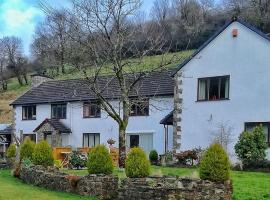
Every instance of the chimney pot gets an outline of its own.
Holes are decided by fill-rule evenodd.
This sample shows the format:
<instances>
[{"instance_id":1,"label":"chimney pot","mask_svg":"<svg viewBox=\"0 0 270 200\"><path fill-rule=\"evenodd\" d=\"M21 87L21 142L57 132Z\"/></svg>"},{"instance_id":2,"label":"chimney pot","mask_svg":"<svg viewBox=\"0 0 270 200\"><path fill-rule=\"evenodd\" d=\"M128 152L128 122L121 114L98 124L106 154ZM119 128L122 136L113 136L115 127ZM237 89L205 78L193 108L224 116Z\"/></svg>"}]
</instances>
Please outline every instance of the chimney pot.
<instances>
[{"instance_id":1,"label":"chimney pot","mask_svg":"<svg viewBox=\"0 0 270 200\"><path fill-rule=\"evenodd\" d=\"M233 29L232 33L233 37L237 37L238 35L238 29Z\"/></svg>"}]
</instances>

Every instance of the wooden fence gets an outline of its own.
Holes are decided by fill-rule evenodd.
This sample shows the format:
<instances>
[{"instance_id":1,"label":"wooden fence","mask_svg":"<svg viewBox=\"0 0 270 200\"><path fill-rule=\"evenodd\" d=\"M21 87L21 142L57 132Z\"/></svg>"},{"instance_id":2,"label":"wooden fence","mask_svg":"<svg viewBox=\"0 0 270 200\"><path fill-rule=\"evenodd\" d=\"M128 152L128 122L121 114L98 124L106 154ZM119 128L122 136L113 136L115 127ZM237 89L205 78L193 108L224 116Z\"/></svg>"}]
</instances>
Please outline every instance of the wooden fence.
<instances>
[{"instance_id":1,"label":"wooden fence","mask_svg":"<svg viewBox=\"0 0 270 200\"><path fill-rule=\"evenodd\" d=\"M72 148L70 147L56 147L54 148L53 149L53 156L55 160L61 160L62 162L66 160L67 159L67 155L71 153L72 152ZM119 152L118 148L111 147L109 148L110 154L112 157L112 161L113 159L114 166L118 166ZM90 152L92 148L86 147L80 147L76 149L82 153L88 154L88 152Z\"/></svg>"}]
</instances>

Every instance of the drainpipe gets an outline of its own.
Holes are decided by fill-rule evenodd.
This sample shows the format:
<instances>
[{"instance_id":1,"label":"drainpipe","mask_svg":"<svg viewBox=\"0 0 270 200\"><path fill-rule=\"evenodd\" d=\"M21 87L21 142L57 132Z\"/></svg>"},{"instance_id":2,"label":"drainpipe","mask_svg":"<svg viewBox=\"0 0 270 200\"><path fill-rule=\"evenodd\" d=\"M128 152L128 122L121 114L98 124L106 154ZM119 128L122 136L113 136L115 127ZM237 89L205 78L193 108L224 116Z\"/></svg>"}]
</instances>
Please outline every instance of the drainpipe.
<instances>
[{"instance_id":1,"label":"drainpipe","mask_svg":"<svg viewBox=\"0 0 270 200\"><path fill-rule=\"evenodd\" d=\"M168 129L164 123L164 130L165 136L164 134L165 138L164 136L165 140L164 149L164 154L168 153L167 152L167 143L168 139L167 135L168 137L167 131L168 133Z\"/></svg>"}]
</instances>

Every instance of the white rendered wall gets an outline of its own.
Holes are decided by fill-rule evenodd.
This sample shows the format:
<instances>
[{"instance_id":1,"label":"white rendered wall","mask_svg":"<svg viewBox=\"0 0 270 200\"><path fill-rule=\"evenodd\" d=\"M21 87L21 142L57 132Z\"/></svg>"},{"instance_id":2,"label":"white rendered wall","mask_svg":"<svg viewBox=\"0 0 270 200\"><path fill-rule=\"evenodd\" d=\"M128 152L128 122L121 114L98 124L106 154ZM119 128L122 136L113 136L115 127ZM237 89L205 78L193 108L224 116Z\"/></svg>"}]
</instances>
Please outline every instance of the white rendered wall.
<instances>
[{"instance_id":1,"label":"white rendered wall","mask_svg":"<svg viewBox=\"0 0 270 200\"><path fill-rule=\"evenodd\" d=\"M118 125L114 120L107 116L107 115L103 110L101 114L101 118L83 118L83 104L84 103L80 102L67 103L67 118L62 120L61 120L66 126L70 128L72 132L67 139L65 135L64 143L73 147L81 147L83 142L83 133L100 133L100 143L107 145L107 139L112 138L118 142ZM168 114L173 108L173 97L164 97L156 98L158 97L150 99L149 105L150 104L149 116L131 116L129 119L129 123L127 129L127 133L153 133L153 148L157 150L160 154L164 153L164 129L163 125L159 124L160 120ZM51 104L45 104L43 105L37 105L37 120L22 120L22 107L20 106L15 107L15 123L16 133L19 134L20 130L23 130L23 133L33 133L33 131L43 120L47 118L51 118ZM111 102L117 108L119 108L119 102ZM172 147L172 138L169 142L169 146ZM118 143L114 144L118 147Z\"/></svg>"},{"instance_id":2,"label":"white rendered wall","mask_svg":"<svg viewBox=\"0 0 270 200\"><path fill-rule=\"evenodd\" d=\"M244 129L244 122L270 122L270 92L269 88L270 80L270 41L263 38L239 23L234 22L186 65L182 69L183 75L182 79L183 81L183 100L181 120L182 133L181 140L181 150L189 149L200 146L204 148L208 146L213 140L213 135L218 129L219 123L232 127L232 139L233 141L229 147L229 150L232 160L236 159L234 152L234 146L237 141L240 134ZM217 76L222 76L225 75L230 75L230 83L229 96L230 100L201 102L197 102L197 88L198 78ZM232 29L238 28L238 38L232 38ZM268 157L270 153L268 150Z\"/></svg>"}]
</instances>

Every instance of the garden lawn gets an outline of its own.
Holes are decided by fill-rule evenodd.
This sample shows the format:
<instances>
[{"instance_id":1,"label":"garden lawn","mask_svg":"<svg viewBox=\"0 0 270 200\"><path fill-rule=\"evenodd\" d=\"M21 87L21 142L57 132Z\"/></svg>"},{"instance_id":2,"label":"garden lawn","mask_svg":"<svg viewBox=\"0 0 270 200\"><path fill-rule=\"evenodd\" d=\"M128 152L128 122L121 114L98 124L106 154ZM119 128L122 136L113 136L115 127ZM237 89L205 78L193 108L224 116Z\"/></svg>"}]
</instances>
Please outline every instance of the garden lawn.
<instances>
[{"instance_id":1,"label":"garden lawn","mask_svg":"<svg viewBox=\"0 0 270 200\"><path fill-rule=\"evenodd\" d=\"M233 196L233 200L270 200L270 173L250 172L232 172L233 190L234 188Z\"/></svg>"},{"instance_id":2,"label":"garden lawn","mask_svg":"<svg viewBox=\"0 0 270 200\"><path fill-rule=\"evenodd\" d=\"M232 181L233 185L233 200L270 200L270 173L250 172L246 172L232 171L231 176ZM151 175L158 175L177 176L182 177L186 176L191 177L198 177L198 173L197 169L183 168L159 167L151 167ZM87 170L65 170L66 173L78 175L83 175L87 174ZM114 174L116 174L120 177L126 177L123 170L114 169Z\"/></svg>"},{"instance_id":3,"label":"garden lawn","mask_svg":"<svg viewBox=\"0 0 270 200\"><path fill-rule=\"evenodd\" d=\"M80 196L68 193L59 192L55 192L22 183L20 180L15 178L11 176L10 170L0 170L0 200L37 200L35 199L42 200L97 200L96 198L92 198L80 197Z\"/></svg>"}]
</instances>

